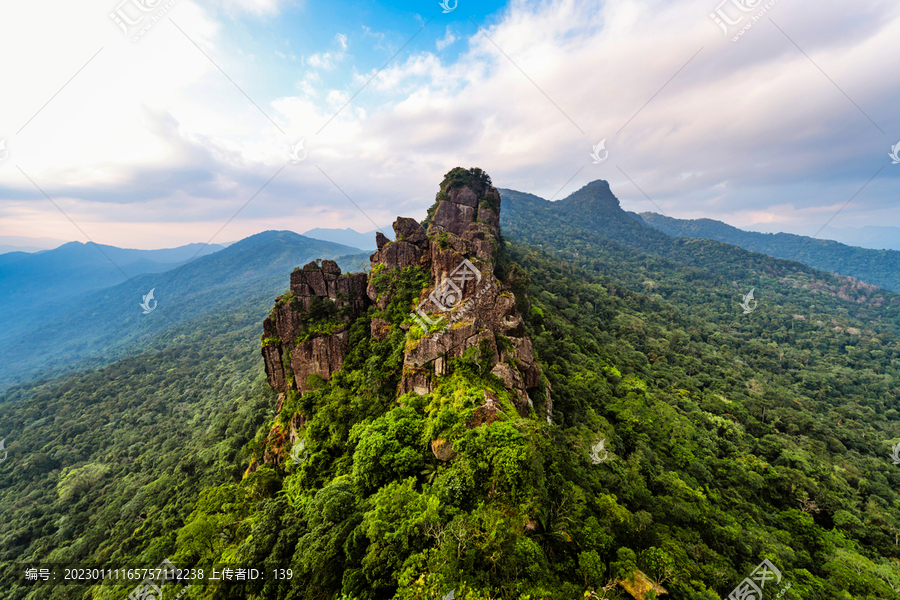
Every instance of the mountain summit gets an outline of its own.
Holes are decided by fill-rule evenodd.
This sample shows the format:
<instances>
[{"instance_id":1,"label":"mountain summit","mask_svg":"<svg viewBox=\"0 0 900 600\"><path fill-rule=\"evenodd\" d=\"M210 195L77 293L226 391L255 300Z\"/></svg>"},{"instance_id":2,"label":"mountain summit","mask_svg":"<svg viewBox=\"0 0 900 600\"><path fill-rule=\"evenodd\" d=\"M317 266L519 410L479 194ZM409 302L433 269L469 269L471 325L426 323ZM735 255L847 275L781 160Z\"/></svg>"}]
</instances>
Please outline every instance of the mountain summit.
<instances>
[{"instance_id":1,"label":"mountain summit","mask_svg":"<svg viewBox=\"0 0 900 600\"><path fill-rule=\"evenodd\" d=\"M510 284L499 281L495 273L502 242L499 229L500 196L487 174L479 169L454 168L445 177L424 225L413 219L399 216L393 224L396 240L391 242L385 236L377 235L378 250L371 256L371 273L343 274L334 261L312 262L292 273L290 291L278 298L270 317L265 320L262 352L269 384L282 394L278 409L287 395L306 393L320 379L328 380L341 368L350 349L350 328L367 310L371 315L368 334L381 342L400 329L406 337L398 394L429 394L452 372L451 361L475 349L489 373L502 381L512 403L520 415L527 416L537 400L548 421L553 417L549 386L541 383L541 374ZM494 410L498 406L487 393L484 401Z\"/></svg>"}]
</instances>

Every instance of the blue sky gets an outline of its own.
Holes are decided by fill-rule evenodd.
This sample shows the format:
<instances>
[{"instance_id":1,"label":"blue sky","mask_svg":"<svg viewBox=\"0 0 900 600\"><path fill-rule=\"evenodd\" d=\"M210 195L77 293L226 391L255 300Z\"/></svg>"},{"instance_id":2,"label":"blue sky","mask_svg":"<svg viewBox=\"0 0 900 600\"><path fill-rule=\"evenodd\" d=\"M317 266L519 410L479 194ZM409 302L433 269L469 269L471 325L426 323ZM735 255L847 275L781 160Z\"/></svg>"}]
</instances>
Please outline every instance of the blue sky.
<instances>
[{"instance_id":1,"label":"blue sky","mask_svg":"<svg viewBox=\"0 0 900 600\"><path fill-rule=\"evenodd\" d=\"M308 69L308 59L331 54L335 69L319 68L322 84L336 89L351 83L351 72L369 73L380 68L403 47L403 55L400 59L423 52L436 51L436 40L447 39L448 27L452 36L459 39L474 34L477 30L471 19L480 25L488 25L496 20L495 13L504 7L505 2L490 0L444 14L438 1L376 2L309 2L287 5L278 14L262 19L235 17L223 19L223 37L236 42L234 47L240 53L253 54L268 64L247 80L262 97L288 96L297 92L296 83ZM465 43L452 43L439 49L442 59L453 63L465 48ZM357 104L363 105L372 100L362 96ZM342 35L346 48L335 38Z\"/></svg>"},{"instance_id":2,"label":"blue sky","mask_svg":"<svg viewBox=\"0 0 900 600\"><path fill-rule=\"evenodd\" d=\"M713 218L747 229L815 234L827 221L833 226L900 225L899 168L888 155L900 141L900 72L895 40L900 39L900 4L877 2L835 6L796 0L619 0L615 2L557 0L461 3L445 14L438 2L311 2L307 0L171 0L158 22L145 26L167 4L162 0L50 0L44 3L6 3L0 10L0 82L0 235L76 240L155 249L193 242L236 240L267 229L355 228L358 232L387 227L397 215L423 218L444 173L456 166L485 168L497 185L559 200L593 180L606 179L626 210L663 212L677 218ZM122 13L135 22L126 35L109 15ZM589 155L602 140L609 157L597 163ZM290 152L303 140L302 161L293 163ZM721 30L711 14L739 23Z\"/></svg>"}]
</instances>

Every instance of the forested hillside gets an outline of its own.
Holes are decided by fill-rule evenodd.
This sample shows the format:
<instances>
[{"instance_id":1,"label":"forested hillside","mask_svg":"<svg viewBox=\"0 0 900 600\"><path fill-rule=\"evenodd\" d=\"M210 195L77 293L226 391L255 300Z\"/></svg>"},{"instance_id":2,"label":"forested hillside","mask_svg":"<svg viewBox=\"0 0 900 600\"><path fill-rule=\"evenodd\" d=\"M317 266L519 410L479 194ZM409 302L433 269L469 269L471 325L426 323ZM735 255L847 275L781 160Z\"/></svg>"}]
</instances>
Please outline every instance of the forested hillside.
<instances>
[{"instance_id":1,"label":"forested hillside","mask_svg":"<svg viewBox=\"0 0 900 600\"><path fill-rule=\"evenodd\" d=\"M0 438L5 438L8 458L0 464L0 586L3 599L91 598L88 585L64 585L34 589L24 581L24 566L33 561L43 566L79 565L83 568L154 567L175 546L175 533L189 515L203 486L239 480L248 455L242 449L274 406L274 395L266 384L254 338L261 323L249 307L245 314L212 315L175 340L159 340L163 350L149 351L102 368L8 390L0 399ZM117 588L117 598L124 598L135 586Z\"/></svg>"},{"instance_id":2,"label":"forested hillside","mask_svg":"<svg viewBox=\"0 0 900 600\"><path fill-rule=\"evenodd\" d=\"M207 256L225 248L219 245L190 244L176 248L156 250L134 250L92 243L69 242L54 249L35 253L11 252L0 254L0 280L3 292L0 296L0 322L3 326L0 341L6 340L15 332L29 331L54 311L65 310L91 292L114 286L145 273L160 273L174 269L196 257Z\"/></svg>"},{"instance_id":3,"label":"forested hillside","mask_svg":"<svg viewBox=\"0 0 900 600\"><path fill-rule=\"evenodd\" d=\"M104 366L117 359L142 351L149 340L205 316L235 310L244 311L248 305L256 306L260 320L264 315L267 299L282 287L283 274L297 264L319 257L336 259L343 267L361 269L367 262L367 255L361 255L353 248L303 237L293 232L268 231L250 237L208 256L201 256L188 264L160 273L151 272L133 276L130 281L86 293L70 294L65 286L54 288L54 295L45 294L46 305L31 300L27 306L0 315L0 391L12 384L80 369ZM28 275L31 287L52 286L52 269L33 269ZM87 268L71 265L70 278L91 278L97 265L90 261ZM154 289L155 310L145 315L139 305L143 296ZM112 266L95 248L83 247L81 251L92 251L107 263L103 272ZM22 311L28 312L28 318L20 317Z\"/></svg>"},{"instance_id":4,"label":"forested hillside","mask_svg":"<svg viewBox=\"0 0 900 600\"><path fill-rule=\"evenodd\" d=\"M900 295L711 240L676 239L641 224L622 211L604 182L596 182L558 203L504 190L500 206L485 173L454 168L442 182L424 234L408 220L398 220L396 242L380 243L367 291L375 299L361 309L345 296L326 302L319 291L300 296L303 283L322 276L345 277L324 262L285 272L269 323L288 318L302 333L291 340L267 336L257 315L209 317L186 339L93 372L12 389L0 407L0 436L6 436L10 459L0 464L0 573L10 573L9 561L39 559L153 567L166 557L181 567L239 566L291 570L291 578L193 585L184 596L196 599L427 599L448 597L478 599L666 598L712 600L726 597L766 558L784 577L764 598L870 600L897 597L900 583L899 469L889 455L900 439ZM479 286L493 284L490 305L476 303L444 333L436 312L412 316L456 259L455 252L482 269ZM319 339L347 340L340 371L295 381L298 351ZM126 598L130 586L96 586L83 597L72 587L21 584L4 575L10 598ZM413 361L436 335L451 336L473 326L463 345L449 347L431 368ZM259 346L283 352L283 379L268 378L284 390L279 398L265 383ZM529 381L528 351L537 358L538 381ZM751 288L758 302L746 313L740 305ZM497 211L505 238L490 234ZM505 306L506 316L495 319L492 306Z\"/></svg>"},{"instance_id":5,"label":"forested hillside","mask_svg":"<svg viewBox=\"0 0 900 600\"><path fill-rule=\"evenodd\" d=\"M764 253L774 257L796 260L816 269L853 277L862 281L896 292L900 291L900 250L876 250L846 245L835 241L785 233L761 233L744 231L715 220L707 219L685 220L672 218L650 212L640 213L641 219L648 225L674 237L706 238L727 243L752 251Z\"/></svg>"}]
</instances>

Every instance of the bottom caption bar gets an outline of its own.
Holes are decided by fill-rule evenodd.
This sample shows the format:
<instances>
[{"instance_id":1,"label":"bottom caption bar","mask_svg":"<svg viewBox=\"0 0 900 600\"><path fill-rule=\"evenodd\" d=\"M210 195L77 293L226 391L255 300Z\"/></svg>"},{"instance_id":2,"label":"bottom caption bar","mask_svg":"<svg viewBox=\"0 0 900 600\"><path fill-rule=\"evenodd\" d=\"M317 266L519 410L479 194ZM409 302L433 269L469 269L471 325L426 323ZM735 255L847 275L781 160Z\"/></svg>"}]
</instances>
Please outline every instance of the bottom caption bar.
<instances>
[{"instance_id":1,"label":"bottom caption bar","mask_svg":"<svg viewBox=\"0 0 900 600\"><path fill-rule=\"evenodd\" d=\"M106 585L135 586L133 592L128 596L128 600L147 600L160 597L164 586L166 591L166 598L178 599L191 585L204 585L220 582L238 582L272 580L291 580L293 575L292 569L264 569L241 565L217 565L210 567L179 568L166 558L154 568L118 567L111 566L34 563L14 563L21 583L45 586L66 585Z\"/></svg>"}]
</instances>

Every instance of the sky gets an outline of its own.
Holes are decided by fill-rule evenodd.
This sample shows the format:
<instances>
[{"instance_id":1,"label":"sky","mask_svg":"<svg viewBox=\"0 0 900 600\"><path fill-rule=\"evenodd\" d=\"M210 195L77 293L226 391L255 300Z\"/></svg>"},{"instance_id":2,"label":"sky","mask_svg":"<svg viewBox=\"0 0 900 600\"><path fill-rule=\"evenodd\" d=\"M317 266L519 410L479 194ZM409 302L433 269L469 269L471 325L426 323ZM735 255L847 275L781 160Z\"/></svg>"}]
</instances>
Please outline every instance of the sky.
<instances>
[{"instance_id":1,"label":"sky","mask_svg":"<svg viewBox=\"0 0 900 600\"><path fill-rule=\"evenodd\" d=\"M559 200L596 179L607 180L625 210L661 212L675 218L713 218L746 229L815 235L822 227L900 226L900 166L888 155L900 149L900 5L895 0L830 3L797 0L539 1L459 0L402 2L278 0L86 0L4 3L0 10L0 235L94 242L132 248L165 248L193 242L227 243L269 229L303 231L316 228L386 229L398 214L423 219L444 174L455 166L483 168L496 185Z\"/></svg>"}]
</instances>

